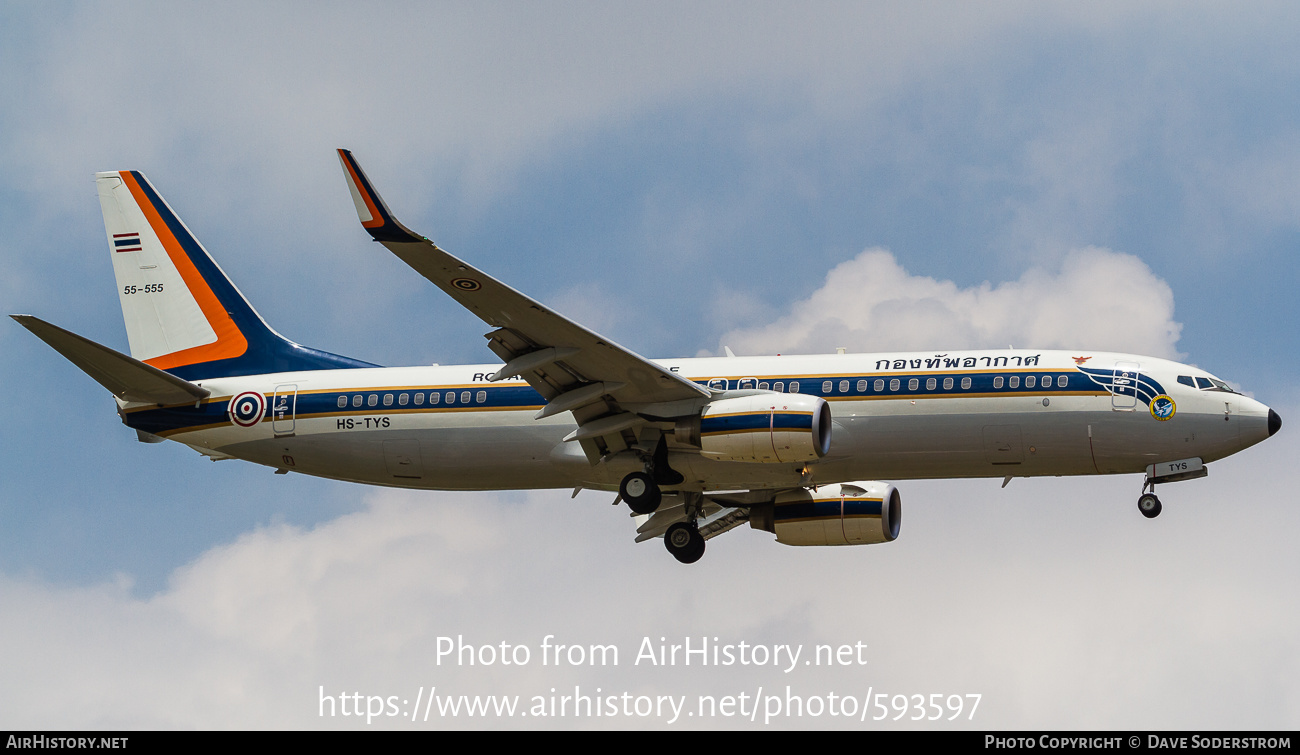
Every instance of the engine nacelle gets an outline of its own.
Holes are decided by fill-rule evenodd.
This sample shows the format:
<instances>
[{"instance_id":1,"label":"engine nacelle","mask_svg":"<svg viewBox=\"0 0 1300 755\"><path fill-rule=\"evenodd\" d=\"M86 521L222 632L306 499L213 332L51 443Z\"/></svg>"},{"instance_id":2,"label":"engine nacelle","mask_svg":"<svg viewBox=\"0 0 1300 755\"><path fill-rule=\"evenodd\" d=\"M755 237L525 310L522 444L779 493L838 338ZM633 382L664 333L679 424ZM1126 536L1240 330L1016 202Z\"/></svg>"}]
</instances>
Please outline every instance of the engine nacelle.
<instances>
[{"instance_id":1,"label":"engine nacelle","mask_svg":"<svg viewBox=\"0 0 1300 755\"><path fill-rule=\"evenodd\" d=\"M893 541L899 534L901 522L901 502L898 490L891 484L873 481L823 485L814 490L801 489L778 493L774 503L751 507L750 514L751 527L775 533L779 542L790 545L811 546L874 544Z\"/></svg>"},{"instance_id":2,"label":"engine nacelle","mask_svg":"<svg viewBox=\"0 0 1300 755\"><path fill-rule=\"evenodd\" d=\"M703 456L714 460L771 463L803 462L816 460L828 453L831 439L831 417L828 403L821 398L802 394L761 393L717 400L705 406L699 417L692 421L699 424L689 428L690 441L701 448ZM678 437L683 436L683 428L679 428Z\"/></svg>"}]
</instances>

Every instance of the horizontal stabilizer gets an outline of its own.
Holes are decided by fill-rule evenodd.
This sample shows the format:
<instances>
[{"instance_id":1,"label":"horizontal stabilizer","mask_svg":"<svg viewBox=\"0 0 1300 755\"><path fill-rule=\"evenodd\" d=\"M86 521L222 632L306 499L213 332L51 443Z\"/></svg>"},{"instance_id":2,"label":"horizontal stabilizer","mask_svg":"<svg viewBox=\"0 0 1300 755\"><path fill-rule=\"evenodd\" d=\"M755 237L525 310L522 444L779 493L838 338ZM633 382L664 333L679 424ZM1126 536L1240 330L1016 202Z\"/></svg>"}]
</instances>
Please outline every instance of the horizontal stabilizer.
<instances>
[{"instance_id":1,"label":"horizontal stabilizer","mask_svg":"<svg viewBox=\"0 0 1300 755\"><path fill-rule=\"evenodd\" d=\"M164 405L191 403L210 396L210 391L138 360L29 315L11 315L11 317L49 345L117 397L126 401Z\"/></svg>"}]
</instances>

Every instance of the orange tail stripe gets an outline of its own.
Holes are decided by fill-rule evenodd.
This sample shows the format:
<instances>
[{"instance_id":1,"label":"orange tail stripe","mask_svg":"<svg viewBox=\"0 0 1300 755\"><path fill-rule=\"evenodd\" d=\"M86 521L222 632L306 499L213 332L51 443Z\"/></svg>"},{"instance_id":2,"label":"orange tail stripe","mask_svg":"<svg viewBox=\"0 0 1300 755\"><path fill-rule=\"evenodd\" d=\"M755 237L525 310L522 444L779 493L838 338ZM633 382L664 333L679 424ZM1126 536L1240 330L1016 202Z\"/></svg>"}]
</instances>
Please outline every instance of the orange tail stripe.
<instances>
[{"instance_id":1,"label":"orange tail stripe","mask_svg":"<svg viewBox=\"0 0 1300 755\"><path fill-rule=\"evenodd\" d=\"M152 366L162 369L238 357L246 353L248 342L204 279L131 173L124 171L119 174L135 198L138 205L217 336L215 342L159 356L145 361Z\"/></svg>"}]
</instances>

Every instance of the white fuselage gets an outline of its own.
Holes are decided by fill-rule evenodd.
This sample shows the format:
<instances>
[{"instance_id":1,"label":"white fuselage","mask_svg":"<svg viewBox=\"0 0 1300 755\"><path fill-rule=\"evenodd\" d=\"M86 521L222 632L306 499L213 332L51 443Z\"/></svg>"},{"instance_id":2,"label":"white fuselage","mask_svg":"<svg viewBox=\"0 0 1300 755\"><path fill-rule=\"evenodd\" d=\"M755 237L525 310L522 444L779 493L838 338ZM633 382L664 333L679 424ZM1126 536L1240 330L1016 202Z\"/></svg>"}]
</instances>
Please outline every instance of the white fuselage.
<instances>
[{"instance_id":1,"label":"white fuselage","mask_svg":"<svg viewBox=\"0 0 1300 755\"><path fill-rule=\"evenodd\" d=\"M1113 353L1009 351L672 359L656 361L691 380L725 391L778 390L820 396L830 403L833 425L829 454L809 464L714 461L690 446L670 440L669 463L686 477L682 489L781 488L859 480L1141 473L1151 464L1190 458L1214 461L1268 438L1269 408L1241 394L1183 384L1179 379L1206 375L1203 370L1161 359ZM216 458L231 457L312 475L364 483L428 489L492 490L583 486L611 489L640 463L631 454L614 455L593 466L577 443L562 440L577 426L568 412L540 420L533 417L546 402L523 381L486 382L497 364L332 370L272 374L198 381L212 396L194 407L158 408L124 404L127 425L189 445ZM241 425L231 420L231 398L249 392L262 397L267 411ZM1153 393L1165 398L1153 410Z\"/></svg>"}]
</instances>

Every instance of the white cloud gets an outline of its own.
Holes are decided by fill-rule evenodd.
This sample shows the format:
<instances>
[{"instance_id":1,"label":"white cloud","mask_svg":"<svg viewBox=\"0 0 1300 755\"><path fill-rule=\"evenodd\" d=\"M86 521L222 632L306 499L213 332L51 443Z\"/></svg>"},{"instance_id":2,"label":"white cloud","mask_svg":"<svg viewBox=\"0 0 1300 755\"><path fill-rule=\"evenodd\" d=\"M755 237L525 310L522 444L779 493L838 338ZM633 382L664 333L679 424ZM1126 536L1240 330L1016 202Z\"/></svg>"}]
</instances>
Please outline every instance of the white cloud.
<instances>
[{"instance_id":1,"label":"white cloud","mask_svg":"<svg viewBox=\"0 0 1300 755\"><path fill-rule=\"evenodd\" d=\"M278 525L246 534L178 570L162 594L139 600L121 583L89 588L57 588L20 578L0 577L0 665L7 673L0 695L0 724L7 728L242 727L365 727L363 718L319 717L320 693L396 696L411 703L422 684L450 694L560 695L579 685L585 694L674 695L784 693L804 694L983 694L974 725L998 728L1289 728L1300 722L1300 654L1293 628L1300 615L1291 580L1300 559L1289 540L1300 514L1286 504L1294 475L1278 472L1298 449L1286 433L1236 458L1218 463L1209 479L1161 489L1166 513L1146 521L1135 510L1137 478L1018 479L1003 491L994 480L903 483L905 523L899 542L864 548L787 548L745 528L712 542L702 563L677 565L656 541L634 546L627 513L590 492L571 502L563 492L526 495L377 492L365 510L307 530ZM867 666L846 668L652 667L633 664L642 637L679 643L687 636L765 644L868 644ZM436 720L385 719L371 725L397 728L665 726L660 718ZM524 667L438 665L438 637L458 637L473 645L527 644L531 662ZM619 666L570 668L541 665L539 645L548 633L564 644L616 644ZM859 722L825 718L782 720L779 725L861 727ZM684 718L673 726L752 726L747 720Z\"/></svg>"},{"instance_id":2,"label":"white cloud","mask_svg":"<svg viewBox=\"0 0 1300 755\"><path fill-rule=\"evenodd\" d=\"M1058 273L1032 267L1016 281L962 288L951 282L909 274L886 249L870 249L832 269L822 287L790 307L789 313L769 325L731 331L720 340L740 354L829 352L841 346L853 351L896 351L963 348L1048 348L1108 350L1174 358L1181 325L1173 320L1174 306L1171 288L1136 257L1089 247L1065 255Z\"/></svg>"}]
</instances>

